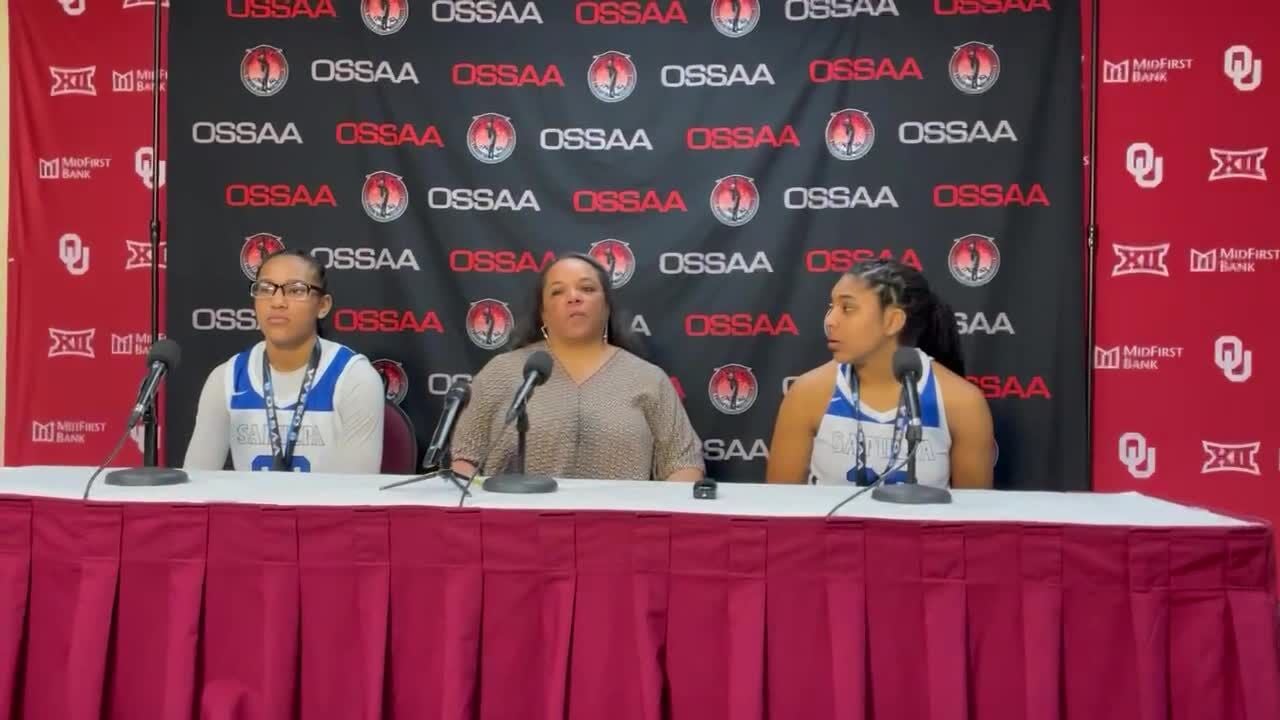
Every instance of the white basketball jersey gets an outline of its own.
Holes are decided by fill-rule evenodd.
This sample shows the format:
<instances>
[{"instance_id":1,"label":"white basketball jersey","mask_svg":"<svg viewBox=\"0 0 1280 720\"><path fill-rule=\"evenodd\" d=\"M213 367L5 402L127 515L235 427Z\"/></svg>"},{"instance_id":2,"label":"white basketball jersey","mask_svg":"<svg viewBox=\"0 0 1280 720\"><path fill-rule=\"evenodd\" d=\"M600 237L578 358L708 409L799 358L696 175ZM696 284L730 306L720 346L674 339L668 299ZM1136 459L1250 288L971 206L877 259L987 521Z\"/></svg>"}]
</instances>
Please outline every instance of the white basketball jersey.
<instances>
[{"instance_id":1,"label":"white basketball jersey","mask_svg":"<svg viewBox=\"0 0 1280 720\"><path fill-rule=\"evenodd\" d=\"M227 366L226 388L231 427L229 441L233 465L236 470L272 470L273 461L262 382L262 366L266 342L259 342L255 346L236 355ZM321 357L306 403L291 466L295 472L324 472L326 467L332 467L341 426L334 404L337 391L346 371L360 355L340 344L320 339ZM276 413L283 451L286 444L299 390L306 367L290 373L271 371L277 409Z\"/></svg>"},{"instance_id":2,"label":"white basketball jersey","mask_svg":"<svg viewBox=\"0 0 1280 720\"><path fill-rule=\"evenodd\" d=\"M854 408L849 366L841 363L837 368L835 388L814 439L810 468L810 482L820 484L851 484L856 482L857 430L860 421L865 439L867 469L877 477L891 467L897 467L884 479L887 484L902 482L906 479L907 444L904 436L906 413L875 411L860 400ZM916 478L920 484L947 488L950 483L949 453L951 441L943 404L942 392L928 355L919 350L924 375L917 381L923 430L922 439L916 452ZM896 417L903 426L899 431L899 446L896 458L891 452Z\"/></svg>"}]
</instances>

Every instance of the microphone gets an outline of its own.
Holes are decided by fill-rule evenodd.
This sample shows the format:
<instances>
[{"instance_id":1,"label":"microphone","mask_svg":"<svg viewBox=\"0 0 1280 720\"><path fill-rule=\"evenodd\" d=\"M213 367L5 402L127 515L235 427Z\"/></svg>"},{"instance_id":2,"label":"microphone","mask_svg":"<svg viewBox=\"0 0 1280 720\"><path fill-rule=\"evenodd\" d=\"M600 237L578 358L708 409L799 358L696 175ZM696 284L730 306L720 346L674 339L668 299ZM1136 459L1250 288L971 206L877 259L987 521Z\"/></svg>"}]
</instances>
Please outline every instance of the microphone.
<instances>
[{"instance_id":1,"label":"microphone","mask_svg":"<svg viewBox=\"0 0 1280 720\"><path fill-rule=\"evenodd\" d=\"M82 499L87 500L94 482L98 476L111 462L122 448L131 431L142 418L146 410L154 401L160 382L167 373L179 365L181 352L177 343L169 339L161 339L153 344L146 359L149 369L140 389L123 433L105 461L93 473L86 484ZM111 485L139 487L151 487L187 483L189 479L184 470L158 467L136 467L114 471L107 474L105 482Z\"/></svg>"},{"instance_id":2,"label":"microphone","mask_svg":"<svg viewBox=\"0 0 1280 720\"><path fill-rule=\"evenodd\" d=\"M146 360L149 367L149 372L141 387L134 407L127 423L126 431L131 430L142 417L147 407L152 401L159 387L160 382L166 373L177 368L181 358L180 348L176 342L167 338L159 340L152 345Z\"/></svg>"},{"instance_id":3,"label":"microphone","mask_svg":"<svg viewBox=\"0 0 1280 720\"><path fill-rule=\"evenodd\" d=\"M462 408L469 402L471 392L469 382L464 378L458 378L446 393L443 410L423 460L423 466L429 468L438 465L445 449L449 444L450 438Z\"/></svg>"},{"instance_id":4,"label":"microphone","mask_svg":"<svg viewBox=\"0 0 1280 720\"><path fill-rule=\"evenodd\" d=\"M917 384L923 372L919 353L915 347L903 346L895 351L892 361L893 375L902 384L906 396L909 416L906 436L907 442L919 441L922 435L921 411Z\"/></svg>"},{"instance_id":5,"label":"microphone","mask_svg":"<svg viewBox=\"0 0 1280 720\"><path fill-rule=\"evenodd\" d=\"M907 469L906 482L889 485L885 484L873 485L872 498L879 501L900 504L946 504L951 502L951 494L948 489L918 484L916 473L916 455L923 431L918 390L916 386L923 373L923 369L919 351L915 347L903 346L895 351L892 362L894 376L902 384L907 403L909 419L905 434L907 443L907 455L905 462Z\"/></svg>"},{"instance_id":6,"label":"microphone","mask_svg":"<svg viewBox=\"0 0 1280 720\"><path fill-rule=\"evenodd\" d=\"M553 361L548 352L539 350L530 355L524 364L524 381L518 390L506 415L505 424L509 425L517 419L535 388L547 381L552 369Z\"/></svg>"},{"instance_id":7,"label":"microphone","mask_svg":"<svg viewBox=\"0 0 1280 720\"><path fill-rule=\"evenodd\" d=\"M486 478L482 486L487 492L506 493L545 493L557 491L558 482L549 476L525 474L525 464L527 436L529 421L525 406L535 387L544 383L552 372L553 360L548 352L540 350L529 355L524 367L524 381L516 394L506 415L506 426L516 420L517 438L517 451L514 468L500 474Z\"/></svg>"},{"instance_id":8,"label":"microphone","mask_svg":"<svg viewBox=\"0 0 1280 720\"><path fill-rule=\"evenodd\" d=\"M464 378L458 378L446 393L444 407L423 460L423 467L428 468L437 467L449 442L461 410L469 401L471 392L469 381ZM439 477L443 477L453 483L462 494L462 500L471 494L466 486L470 484L471 478L460 476L450 468L441 468L425 474L390 483L379 488L385 490ZM468 481L465 486L463 480Z\"/></svg>"}]
</instances>

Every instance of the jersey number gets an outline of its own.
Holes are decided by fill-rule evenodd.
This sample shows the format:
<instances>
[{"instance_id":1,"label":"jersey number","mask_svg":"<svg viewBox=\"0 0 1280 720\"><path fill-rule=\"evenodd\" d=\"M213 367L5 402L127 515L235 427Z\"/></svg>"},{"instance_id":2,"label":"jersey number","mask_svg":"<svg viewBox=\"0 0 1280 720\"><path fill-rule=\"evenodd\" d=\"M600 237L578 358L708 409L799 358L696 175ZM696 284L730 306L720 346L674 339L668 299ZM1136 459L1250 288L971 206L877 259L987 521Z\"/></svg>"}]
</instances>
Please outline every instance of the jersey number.
<instances>
[{"instance_id":1,"label":"jersey number","mask_svg":"<svg viewBox=\"0 0 1280 720\"><path fill-rule=\"evenodd\" d=\"M274 455L258 455L253 458L251 466L251 471L271 471L274 465ZM311 467L309 460L304 456L299 456L295 455L292 459L291 468L292 472L311 472Z\"/></svg>"}]
</instances>

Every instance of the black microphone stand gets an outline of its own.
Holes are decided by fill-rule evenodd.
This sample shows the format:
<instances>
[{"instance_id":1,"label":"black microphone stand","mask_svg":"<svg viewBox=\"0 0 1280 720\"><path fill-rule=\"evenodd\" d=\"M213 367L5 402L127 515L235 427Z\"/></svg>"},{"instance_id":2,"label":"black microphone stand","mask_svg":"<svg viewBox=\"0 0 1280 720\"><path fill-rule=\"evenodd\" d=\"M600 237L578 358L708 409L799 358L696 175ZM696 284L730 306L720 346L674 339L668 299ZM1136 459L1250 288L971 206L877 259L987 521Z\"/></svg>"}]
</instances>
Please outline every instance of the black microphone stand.
<instances>
[{"instance_id":1,"label":"black microphone stand","mask_svg":"<svg viewBox=\"0 0 1280 720\"><path fill-rule=\"evenodd\" d=\"M158 339L159 327L159 269L160 253L159 246L161 230L160 223L158 170L160 163L160 112L162 7L165 0L154 0L153 31L153 86L152 90L153 110L152 122L150 247L151 251L150 280L150 342L153 346ZM158 427L154 399L146 407L143 417L143 467L156 467L158 463Z\"/></svg>"},{"instance_id":2,"label":"black microphone stand","mask_svg":"<svg viewBox=\"0 0 1280 720\"><path fill-rule=\"evenodd\" d=\"M150 180L151 202L150 237L151 260L150 267L150 342L153 347L159 339L159 277L161 222L160 218L159 171L161 161L160 144L160 114L162 10L166 0L154 0L153 29L152 99L153 105ZM145 404L141 420L143 427L143 463L141 467L117 470L107 474L105 481L108 485L139 487L165 486L189 482L188 474L181 469L158 467L158 424L155 408L159 390ZM118 445L103 465L91 477L84 492L84 500L88 498L94 480L120 449ZM121 439L121 445L129 431Z\"/></svg>"},{"instance_id":3,"label":"black microphone stand","mask_svg":"<svg viewBox=\"0 0 1280 720\"><path fill-rule=\"evenodd\" d=\"M907 465L907 483L917 483L916 458L916 449L922 438L922 426L918 418L913 418L908 425L906 433L907 448L908 452Z\"/></svg>"},{"instance_id":4,"label":"black microphone stand","mask_svg":"<svg viewBox=\"0 0 1280 720\"><path fill-rule=\"evenodd\" d=\"M518 437L517 446L517 473L522 474L525 472L526 453L527 443L527 435L529 428L527 413L523 403L519 409L519 413L517 419L517 433Z\"/></svg>"},{"instance_id":5,"label":"black microphone stand","mask_svg":"<svg viewBox=\"0 0 1280 720\"><path fill-rule=\"evenodd\" d=\"M918 484L916 469L916 451L922 439L923 428L919 417L912 417L908 422L905 434L907 445L907 478L905 482L892 484L881 484L872 491L872 498L880 501L901 504L948 504L953 499L948 489ZM907 382L914 382L913 378Z\"/></svg>"},{"instance_id":6,"label":"black microphone stand","mask_svg":"<svg viewBox=\"0 0 1280 720\"><path fill-rule=\"evenodd\" d=\"M517 428L517 454L515 472L496 475L486 479L483 484L483 489L488 492L501 493L519 493L526 494L555 492L559 486L556 480L548 476L525 474L525 467L527 434L529 427L526 404L527 399L519 405L516 422Z\"/></svg>"},{"instance_id":7,"label":"black microphone stand","mask_svg":"<svg viewBox=\"0 0 1280 720\"><path fill-rule=\"evenodd\" d=\"M421 475L390 483L379 488L379 490L386 490L436 478L445 478L454 484L460 491L464 498L472 495L468 489L471 478L457 474L451 467L437 467L437 469Z\"/></svg>"}]
</instances>

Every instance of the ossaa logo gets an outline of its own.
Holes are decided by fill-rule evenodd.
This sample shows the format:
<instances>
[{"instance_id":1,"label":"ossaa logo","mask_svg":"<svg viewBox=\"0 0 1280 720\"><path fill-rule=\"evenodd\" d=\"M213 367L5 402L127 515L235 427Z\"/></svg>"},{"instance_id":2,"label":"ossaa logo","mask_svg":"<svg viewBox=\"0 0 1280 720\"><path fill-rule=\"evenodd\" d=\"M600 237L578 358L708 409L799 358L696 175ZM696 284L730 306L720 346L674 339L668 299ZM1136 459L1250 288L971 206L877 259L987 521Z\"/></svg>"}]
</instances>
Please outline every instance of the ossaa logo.
<instances>
[{"instance_id":1,"label":"ossaa logo","mask_svg":"<svg viewBox=\"0 0 1280 720\"><path fill-rule=\"evenodd\" d=\"M993 238L978 234L970 234L954 240L948 256L948 265L954 278L963 285L970 287L978 287L986 284L994 278L1000 266L1000 254Z\"/></svg>"},{"instance_id":2,"label":"ossaa logo","mask_svg":"<svg viewBox=\"0 0 1280 720\"><path fill-rule=\"evenodd\" d=\"M955 49L949 64L949 74L956 88L967 94L976 95L984 93L993 87L1000 75L1000 60L992 45L979 42L968 42Z\"/></svg>"},{"instance_id":3,"label":"ossaa logo","mask_svg":"<svg viewBox=\"0 0 1280 720\"><path fill-rule=\"evenodd\" d=\"M715 369L708 386L709 397L714 407L722 413L733 415L744 413L754 404L758 395L758 383L751 368L738 364L728 364Z\"/></svg>"},{"instance_id":4,"label":"ossaa logo","mask_svg":"<svg viewBox=\"0 0 1280 720\"><path fill-rule=\"evenodd\" d=\"M471 304L466 320L467 333L472 342L483 349L494 350L506 345L514 326L514 320L508 305L498 300L486 298Z\"/></svg>"},{"instance_id":5,"label":"ossaa logo","mask_svg":"<svg viewBox=\"0 0 1280 720\"><path fill-rule=\"evenodd\" d=\"M367 28L376 34L384 36L393 34L401 30L407 21L409 12L407 0L362 0L361 7L361 15Z\"/></svg>"},{"instance_id":6,"label":"ossaa logo","mask_svg":"<svg viewBox=\"0 0 1280 720\"><path fill-rule=\"evenodd\" d=\"M857 109L847 108L831 114L825 133L827 149L837 159L849 161L860 159L868 153L874 144L875 130L867 112Z\"/></svg>"},{"instance_id":7,"label":"ossaa logo","mask_svg":"<svg viewBox=\"0 0 1280 720\"><path fill-rule=\"evenodd\" d=\"M588 85L594 96L604 102L620 102L631 95L637 84L637 73L635 65L627 54L611 50L599 55L595 55L588 69Z\"/></svg>"},{"instance_id":8,"label":"ossaa logo","mask_svg":"<svg viewBox=\"0 0 1280 720\"><path fill-rule=\"evenodd\" d=\"M386 400L398 405L406 398L408 390L408 376L401 363L388 359L377 359L372 364L373 368L377 371L383 382Z\"/></svg>"},{"instance_id":9,"label":"ossaa logo","mask_svg":"<svg viewBox=\"0 0 1280 720\"><path fill-rule=\"evenodd\" d=\"M612 287L616 289L625 285L632 279L635 269L635 257L628 243L611 238L592 243L587 253L602 264L608 273Z\"/></svg>"},{"instance_id":10,"label":"ossaa logo","mask_svg":"<svg viewBox=\"0 0 1280 720\"><path fill-rule=\"evenodd\" d=\"M760 20L761 10L759 0L713 0L711 4L711 18L716 29L722 34L728 37L735 38L741 37L753 31Z\"/></svg>"},{"instance_id":11,"label":"ossaa logo","mask_svg":"<svg viewBox=\"0 0 1280 720\"><path fill-rule=\"evenodd\" d=\"M753 179L740 175L731 175L717 180L710 197L710 208L717 219L725 225L734 226L744 225L754 217L759 207L759 193Z\"/></svg>"},{"instance_id":12,"label":"ossaa logo","mask_svg":"<svg viewBox=\"0 0 1280 720\"><path fill-rule=\"evenodd\" d=\"M259 45L246 51L240 66L241 79L246 89L256 96L267 97L277 94L286 84L289 74L288 64L281 49L267 45Z\"/></svg>"},{"instance_id":13,"label":"ossaa logo","mask_svg":"<svg viewBox=\"0 0 1280 720\"><path fill-rule=\"evenodd\" d=\"M507 159L513 152L517 141L515 128L508 117L493 112L474 116L467 133L467 144L472 156L486 164L497 164Z\"/></svg>"},{"instance_id":14,"label":"ossaa logo","mask_svg":"<svg viewBox=\"0 0 1280 720\"><path fill-rule=\"evenodd\" d=\"M285 250L285 245L280 236L264 232L247 236L240 252L240 263L243 273L251 280L255 280L259 269L263 261L271 255Z\"/></svg>"},{"instance_id":15,"label":"ossaa logo","mask_svg":"<svg viewBox=\"0 0 1280 720\"><path fill-rule=\"evenodd\" d=\"M386 171L377 171L368 175L362 189L362 204L369 217L378 222L391 222L403 215L408 205L408 191L402 177Z\"/></svg>"}]
</instances>

